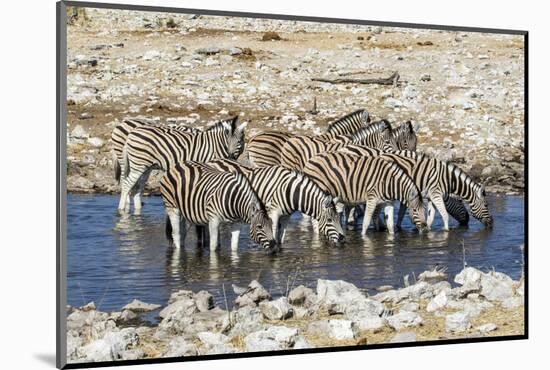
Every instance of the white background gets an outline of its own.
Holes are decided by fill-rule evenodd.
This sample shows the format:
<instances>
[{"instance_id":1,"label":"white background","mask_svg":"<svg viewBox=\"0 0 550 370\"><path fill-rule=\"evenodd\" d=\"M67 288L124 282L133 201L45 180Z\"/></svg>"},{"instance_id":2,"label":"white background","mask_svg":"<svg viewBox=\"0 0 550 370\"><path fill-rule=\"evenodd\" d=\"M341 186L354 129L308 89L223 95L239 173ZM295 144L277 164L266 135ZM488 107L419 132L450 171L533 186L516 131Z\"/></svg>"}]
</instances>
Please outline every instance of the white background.
<instances>
[{"instance_id":1,"label":"white background","mask_svg":"<svg viewBox=\"0 0 550 370\"><path fill-rule=\"evenodd\" d=\"M2 77L0 81L0 146L3 168L0 192L2 199L0 206L0 271L1 275L0 308L1 368L53 368L55 355L55 140L55 0L11 0L2 3L0 71ZM142 366L138 368L174 369L179 368L207 369L214 366L218 369L273 369L280 368L339 369L358 366L362 368L429 368L462 369L466 368L516 369L545 360L549 346L549 246L545 237L546 221L542 214L548 204L546 193L549 167L547 161L549 114L548 73L550 39L548 13L542 2L461 0L452 2L434 1L361 1L279 0L275 1L217 0L188 1L148 0L126 0L136 4L344 18L530 30L530 71L530 138L529 143L530 213L529 273L530 303L530 340L523 341L471 344L259 358Z\"/></svg>"}]
</instances>

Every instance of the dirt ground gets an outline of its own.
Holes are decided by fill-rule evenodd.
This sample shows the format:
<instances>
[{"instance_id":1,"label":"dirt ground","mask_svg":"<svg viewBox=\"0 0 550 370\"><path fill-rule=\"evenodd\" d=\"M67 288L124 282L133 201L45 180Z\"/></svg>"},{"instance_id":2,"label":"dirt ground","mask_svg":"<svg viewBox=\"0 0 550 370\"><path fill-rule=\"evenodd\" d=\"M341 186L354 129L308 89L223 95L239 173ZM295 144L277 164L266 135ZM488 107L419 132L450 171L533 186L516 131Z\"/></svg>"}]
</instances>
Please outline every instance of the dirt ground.
<instances>
[{"instance_id":1,"label":"dirt ground","mask_svg":"<svg viewBox=\"0 0 550 370\"><path fill-rule=\"evenodd\" d=\"M523 192L524 130L524 53L522 36L428 30L420 30L273 20L87 9L85 13L72 20L68 27L68 187L70 191L113 192L118 190L113 178L109 136L116 123L127 116L140 116L203 127L235 113L249 122L248 137L267 129L318 134L323 132L328 122L360 108L366 108L373 118L386 118L396 125L407 120L412 120L419 136L419 150L456 163L496 192ZM400 74L398 86L335 84L312 81L312 78L355 78L388 77L395 71ZM274 32L273 40L263 41L266 32ZM152 179L149 190L156 191L157 181ZM317 114L311 114L314 98L317 103Z\"/></svg>"}]
</instances>

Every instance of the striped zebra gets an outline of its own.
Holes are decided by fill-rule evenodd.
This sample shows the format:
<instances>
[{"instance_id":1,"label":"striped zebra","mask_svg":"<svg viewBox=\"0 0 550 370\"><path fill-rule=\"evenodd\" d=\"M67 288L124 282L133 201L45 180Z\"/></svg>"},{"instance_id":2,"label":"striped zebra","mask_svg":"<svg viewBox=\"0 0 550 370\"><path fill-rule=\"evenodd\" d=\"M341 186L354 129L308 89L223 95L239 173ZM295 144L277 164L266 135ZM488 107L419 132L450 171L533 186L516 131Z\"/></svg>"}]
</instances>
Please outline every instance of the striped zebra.
<instances>
[{"instance_id":1,"label":"striped zebra","mask_svg":"<svg viewBox=\"0 0 550 370\"><path fill-rule=\"evenodd\" d=\"M167 215L166 224L166 237L178 250L181 245L181 239L185 240L186 228L186 221L198 225L208 225L210 240L210 250L214 252L218 247L220 223L241 221L250 224L250 239L257 243L268 252L274 252L276 248L276 241L273 236L272 223L263 205L247 179L240 173L233 173L216 170L200 162L179 162L167 170L161 180L161 191Z\"/></svg>"},{"instance_id":2,"label":"striped zebra","mask_svg":"<svg viewBox=\"0 0 550 370\"><path fill-rule=\"evenodd\" d=\"M310 216L317 220L319 225L318 229L328 240L332 245L339 245L344 239L344 233L341 227L335 205L339 202L338 198L334 198L329 194L325 192L310 179L302 174L285 168L281 166L274 166L258 168L252 168L246 167L232 160L222 159L206 163L207 165L222 171L237 172L242 173L250 182L262 202L266 207L273 224L273 232L279 244L283 242L285 230L291 214L297 211Z\"/></svg>"},{"instance_id":3,"label":"striped zebra","mask_svg":"<svg viewBox=\"0 0 550 370\"><path fill-rule=\"evenodd\" d=\"M426 223L424 207L421 194L414 182L398 165L379 157L366 157L340 152L334 152L319 155L309 160L304 169L304 173L318 183L322 189L334 196L338 197L345 203L349 205L356 205L366 203L362 235L366 234L371 219L377 205L395 200L399 200L408 206L411 219L418 230L422 231L426 230Z\"/></svg>"},{"instance_id":4,"label":"striped zebra","mask_svg":"<svg viewBox=\"0 0 550 370\"><path fill-rule=\"evenodd\" d=\"M324 140L320 138L304 136L289 138L283 146L281 158L281 164L289 169L302 170L310 158L312 158L321 153L332 152L352 144L367 146L380 149L386 151L394 151L399 149L392 134L391 126L387 121L383 120L361 129L351 136L342 135L336 136L329 140Z\"/></svg>"},{"instance_id":5,"label":"striped zebra","mask_svg":"<svg viewBox=\"0 0 550 370\"><path fill-rule=\"evenodd\" d=\"M120 184L120 177L122 172L123 156L123 149L129 133L138 127L147 126L151 126L160 127L164 126L173 128L179 131L193 133L199 132L200 130L184 125L175 125L165 124L151 119L143 118L125 118L122 122L116 125L111 135L112 148L113 152L113 163L116 182Z\"/></svg>"},{"instance_id":6,"label":"striped zebra","mask_svg":"<svg viewBox=\"0 0 550 370\"><path fill-rule=\"evenodd\" d=\"M398 164L408 173L412 176L417 186L425 192L432 205L440 214L443 220L443 230L448 231L448 214L445 205L445 194L455 195L468 202L473 216L487 227L492 227L493 219L489 212L487 202L485 198L485 190L483 186L475 182L469 175L454 164L411 151L400 151L395 153L384 153L379 157L389 160ZM406 205L400 207L397 225L400 225L404 214Z\"/></svg>"},{"instance_id":7,"label":"striped zebra","mask_svg":"<svg viewBox=\"0 0 550 370\"><path fill-rule=\"evenodd\" d=\"M469 214L462 201L462 200L457 197L445 193L443 201L444 200L445 207L449 214L459 222L459 224L463 226L468 224L469 220ZM383 155L385 153L380 150L373 148L355 145L348 145L341 149L342 152L361 156L366 156L370 157ZM430 201L428 204L428 213L427 222L428 228L431 228L435 214L434 213L433 205ZM380 223L378 216L380 213L380 209L377 209L373 218L376 222L376 227L380 230ZM393 217L390 215L386 215L386 219L391 223L387 225L389 231L393 232ZM401 228L401 223L399 220L397 227ZM394 212L387 207L385 208L392 212ZM423 187L419 187L421 191L423 191ZM412 172L408 174L412 177Z\"/></svg>"},{"instance_id":8,"label":"striped zebra","mask_svg":"<svg viewBox=\"0 0 550 370\"><path fill-rule=\"evenodd\" d=\"M118 210L123 213L126 209L127 199L132 191L137 192L136 196L140 196L140 189L134 189L139 180L144 183L152 170L157 169L165 171L173 164L183 161L194 161L203 162L220 158L236 158L242 153L244 145L244 129L247 123L238 124L238 116L231 119L222 121L207 129L194 134L169 128L145 126L135 128L128 136L123 152L125 173L121 188L121 196ZM134 202L136 207L141 202Z\"/></svg>"},{"instance_id":9,"label":"striped zebra","mask_svg":"<svg viewBox=\"0 0 550 370\"><path fill-rule=\"evenodd\" d=\"M308 135L298 135L286 132L271 131L258 134L249 140L248 145L248 150L249 162L255 167L265 167L280 164L280 159L285 142L291 138L296 137L303 137ZM369 113L365 110L361 109L346 115L329 124L327 132L317 137L323 140L328 140L340 135L349 135L368 125L370 121Z\"/></svg>"},{"instance_id":10,"label":"striped zebra","mask_svg":"<svg viewBox=\"0 0 550 370\"><path fill-rule=\"evenodd\" d=\"M417 137L412 124L411 121L407 121L392 130L392 135L396 143L399 150L405 150L416 151L417 141Z\"/></svg>"}]
</instances>

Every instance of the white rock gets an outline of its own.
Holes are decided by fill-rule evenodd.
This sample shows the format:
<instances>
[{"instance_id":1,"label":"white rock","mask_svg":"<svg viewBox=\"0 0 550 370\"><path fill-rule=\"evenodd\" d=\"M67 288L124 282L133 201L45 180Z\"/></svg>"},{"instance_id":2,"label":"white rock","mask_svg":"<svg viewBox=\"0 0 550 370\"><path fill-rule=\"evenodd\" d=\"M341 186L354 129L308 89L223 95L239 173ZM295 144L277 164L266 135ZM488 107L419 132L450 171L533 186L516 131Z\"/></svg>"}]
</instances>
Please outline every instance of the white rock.
<instances>
[{"instance_id":1,"label":"white rock","mask_svg":"<svg viewBox=\"0 0 550 370\"><path fill-rule=\"evenodd\" d=\"M293 313L293 309L288 302L287 297L280 297L279 299L272 301L264 301L259 304L260 310L266 319L271 320L281 320L286 319L291 317Z\"/></svg>"},{"instance_id":2,"label":"white rock","mask_svg":"<svg viewBox=\"0 0 550 370\"><path fill-rule=\"evenodd\" d=\"M333 339L339 340L354 339L356 335L357 329L352 321L348 320L336 319L331 320L323 320L311 322L308 326L307 332L318 335L327 336Z\"/></svg>"},{"instance_id":3,"label":"white rock","mask_svg":"<svg viewBox=\"0 0 550 370\"><path fill-rule=\"evenodd\" d=\"M174 357L191 356L195 356L198 354L197 347L193 344L188 342L182 337L176 337L170 341L167 345L164 352L163 357Z\"/></svg>"},{"instance_id":4,"label":"white rock","mask_svg":"<svg viewBox=\"0 0 550 370\"><path fill-rule=\"evenodd\" d=\"M80 139L85 139L89 137L89 133L80 125L77 125L71 132L70 136L73 138Z\"/></svg>"},{"instance_id":5,"label":"white rock","mask_svg":"<svg viewBox=\"0 0 550 370\"><path fill-rule=\"evenodd\" d=\"M433 312L441 309L445 307L448 301L448 299L447 295L445 291L442 291L428 303L427 308L426 307L427 312Z\"/></svg>"},{"instance_id":6,"label":"white rock","mask_svg":"<svg viewBox=\"0 0 550 370\"><path fill-rule=\"evenodd\" d=\"M293 346L298 338L298 329L294 328L289 328L281 326L274 326L249 334L244 338L247 351L264 351L277 350L285 348L289 348Z\"/></svg>"},{"instance_id":7,"label":"white rock","mask_svg":"<svg viewBox=\"0 0 550 370\"><path fill-rule=\"evenodd\" d=\"M388 325L396 330L400 330L403 328L412 327L416 327L422 324L423 320L421 316L415 312L401 311L394 315L390 316L386 318Z\"/></svg>"},{"instance_id":8,"label":"white rock","mask_svg":"<svg viewBox=\"0 0 550 370\"><path fill-rule=\"evenodd\" d=\"M317 284L317 296L321 304L324 305L331 314L344 313L347 307L354 304L354 302L363 301L366 297L354 284L339 280L334 281L328 280L318 279Z\"/></svg>"},{"instance_id":9,"label":"white rock","mask_svg":"<svg viewBox=\"0 0 550 370\"><path fill-rule=\"evenodd\" d=\"M502 301L502 307L506 308L507 309L513 309L524 305L524 297L519 296L517 297L511 297L507 298Z\"/></svg>"},{"instance_id":10,"label":"white rock","mask_svg":"<svg viewBox=\"0 0 550 370\"><path fill-rule=\"evenodd\" d=\"M463 332L467 330L471 327L470 318L467 312L460 311L446 316L445 325L446 331L451 332Z\"/></svg>"},{"instance_id":11,"label":"white rock","mask_svg":"<svg viewBox=\"0 0 550 370\"><path fill-rule=\"evenodd\" d=\"M144 54L142 58L149 61L152 60L157 60L161 58L161 54L159 51L155 50L149 50Z\"/></svg>"},{"instance_id":12,"label":"white rock","mask_svg":"<svg viewBox=\"0 0 550 370\"><path fill-rule=\"evenodd\" d=\"M483 334L493 331L497 329L497 327L495 324L491 323L487 323L479 326L474 329L477 331L478 331Z\"/></svg>"},{"instance_id":13,"label":"white rock","mask_svg":"<svg viewBox=\"0 0 550 370\"><path fill-rule=\"evenodd\" d=\"M397 108L403 106L403 104L400 100L393 98L386 98L384 102L384 106L390 108Z\"/></svg>"},{"instance_id":14,"label":"white rock","mask_svg":"<svg viewBox=\"0 0 550 370\"><path fill-rule=\"evenodd\" d=\"M415 342L417 341L417 337L415 333L413 332L403 332L395 335L390 341L390 343L400 343Z\"/></svg>"},{"instance_id":15,"label":"white rock","mask_svg":"<svg viewBox=\"0 0 550 370\"><path fill-rule=\"evenodd\" d=\"M136 299L134 299L134 300L123 307L123 310L129 310L135 312L148 312L153 311L161 307L160 305L156 304L152 304L146 303Z\"/></svg>"}]
</instances>

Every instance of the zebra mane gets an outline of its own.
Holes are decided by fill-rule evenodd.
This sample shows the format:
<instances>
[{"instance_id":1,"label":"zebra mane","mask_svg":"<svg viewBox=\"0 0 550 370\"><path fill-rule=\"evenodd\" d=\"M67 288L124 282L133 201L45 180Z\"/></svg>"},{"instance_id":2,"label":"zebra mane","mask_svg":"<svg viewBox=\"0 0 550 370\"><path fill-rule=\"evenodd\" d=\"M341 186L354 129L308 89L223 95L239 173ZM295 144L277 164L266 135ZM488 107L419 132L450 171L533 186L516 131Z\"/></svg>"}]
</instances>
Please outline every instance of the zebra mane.
<instances>
[{"instance_id":1,"label":"zebra mane","mask_svg":"<svg viewBox=\"0 0 550 370\"><path fill-rule=\"evenodd\" d=\"M233 177L234 176L238 183L244 185L247 189L245 190L249 191L252 195L253 201L255 205L257 205L260 210L265 212L266 211L265 206L261 201L257 193L254 189L247 177L240 171L235 171L237 172L232 172Z\"/></svg>"},{"instance_id":2,"label":"zebra mane","mask_svg":"<svg viewBox=\"0 0 550 370\"><path fill-rule=\"evenodd\" d=\"M393 129L393 133L396 135L399 135L405 133L414 133L414 130L411 121L407 121L398 126L397 128Z\"/></svg>"},{"instance_id":3,"label":"zebra mane","mask_svg":"<svg viewBox=\"0 0 550 370\"><path fill-rule=\"evenodd\" d=\"M331 133L341 127L345 127L348 124L353 123L363 118L363 114L367 113L367 119L369 119L368 114L364 109L360 109L356 111L355 111L344 116L330 123L329 123L328 127L327 132Z\"/></svg>"},{"instance_id":4,"label":"zebra mane","mask_svg":"<svg viewBox=\"0 0 550 370\"><path fill-rule=\"evenodd\" d=\"M229 119L223 120L222 120L210 126L203 131L204 132L210 132L210 131L214 132L218 130L223 130L225 129L224 124L225 124L229 123L231 126L231 130L232 134L235 130L238 119L238 116L235 116Z\"/></svg>"},{"instance_id":5,"label":"zebra mane","mask_svg":"<svg viewBox=\"0 0 550 370\"><path fill-rule=\"evenodd\" d=\"M449 173L459 181L460 181L470 188L476 192L484 186L478 183L468 174L458 166L450 162L442 161L443 164Z\"/></svg>"}]
</instances>

